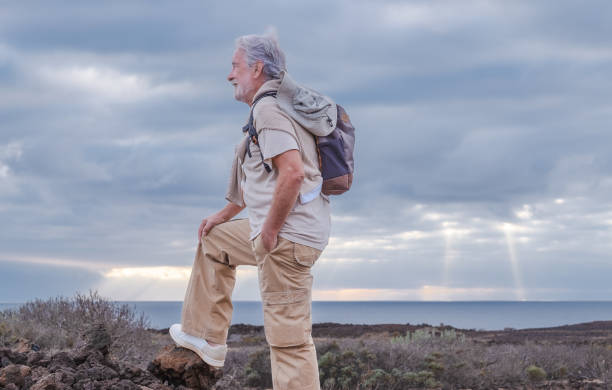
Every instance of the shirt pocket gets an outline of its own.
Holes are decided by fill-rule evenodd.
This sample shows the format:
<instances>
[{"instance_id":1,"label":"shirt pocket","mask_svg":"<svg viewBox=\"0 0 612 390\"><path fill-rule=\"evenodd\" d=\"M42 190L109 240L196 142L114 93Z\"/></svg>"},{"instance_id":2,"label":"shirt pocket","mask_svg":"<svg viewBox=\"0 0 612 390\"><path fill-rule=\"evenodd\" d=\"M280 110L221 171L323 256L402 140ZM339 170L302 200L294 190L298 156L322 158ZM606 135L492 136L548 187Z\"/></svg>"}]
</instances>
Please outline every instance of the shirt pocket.
<instances>
[{"instance_id":1,"label":"shirt pocket","mask_svg":"<svg viewBox=\"0 0 612 390\"><path fill-rule=\"evenodd\" d=\"M303 266L310 268L316 261L320 257L321 251L312 247L304 245L298 243L294 243L294 258L297 263Z\"/></svg>"}]
</instances>

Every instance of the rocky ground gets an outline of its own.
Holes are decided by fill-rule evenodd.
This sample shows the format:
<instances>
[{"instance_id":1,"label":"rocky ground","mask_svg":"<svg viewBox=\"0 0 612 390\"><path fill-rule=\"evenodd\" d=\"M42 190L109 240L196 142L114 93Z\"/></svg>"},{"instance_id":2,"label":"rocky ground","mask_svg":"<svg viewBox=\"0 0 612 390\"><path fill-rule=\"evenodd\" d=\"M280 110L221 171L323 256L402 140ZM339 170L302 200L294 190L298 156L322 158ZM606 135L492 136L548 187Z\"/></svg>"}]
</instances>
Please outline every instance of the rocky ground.
<instances>
[{"instance_id":1,"label":"rocky ground","mask_svg":"<svg viewBox=\"0 0 612 390\"><path fill-rule=\"evenodd\" d=\"M70 350L54 351L43 351L36 345L24 339L9 347L0 348L0 389L14 390L23 389L39 390L84 389L217 389L229 388L222 383L228 383L223 370L212 369L205 364L192 352L174 346L170 340L166 330L151 330L161 340L159 353L148 362L144 362L140 366L113 359L109 353L111 338L102 324L90 328L83 337L84 342ZM612 349L612 321L607 321L543 329L535 329L492 331L460 330L462 334L479 343L487 345L504 345L519 344L531 341L548 345L557 344L578 345L586 343L595 344ZM372 338L400 336L427 327L427 325L347 325L326 323L313 325L313 335L316 340L352 339L367 340ZM570 373L566 378L522 385L513 388L530 389L608 389L612 386L599 379L577 376ZM236 325L230 329L229 348L235 350L265 345L262 326ZM439 326L435 331L441 334L453 328Z\"/></svg>"},{"instance_id":2,"label":"rocky ground","mask_svg":"<svg viewBox=\"0 0 612 390\"><path fill-rule=\"evenodd\" d=\"M91 328L86 337L87 342L72 351L45 352L26 340L22 340L11 348L0 348L0 389L13 390L23 389L44 390L85 389L139 390L201 389L207 389L213 386L218 379L222 377L222 371L212 369L191 352L184 349L171 346L164 347L146 369L128 363L115 360L109 356L110 337L103 325Z\"/></svg>"}]
</instances>

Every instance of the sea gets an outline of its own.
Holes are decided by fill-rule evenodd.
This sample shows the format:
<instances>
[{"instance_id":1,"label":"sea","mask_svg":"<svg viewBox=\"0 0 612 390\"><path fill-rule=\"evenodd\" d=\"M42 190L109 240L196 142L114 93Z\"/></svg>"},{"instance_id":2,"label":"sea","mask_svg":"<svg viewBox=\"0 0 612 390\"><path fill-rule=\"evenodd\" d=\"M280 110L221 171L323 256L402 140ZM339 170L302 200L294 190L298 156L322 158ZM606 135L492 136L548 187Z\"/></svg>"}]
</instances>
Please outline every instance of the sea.
<instances>
[{"instance_id":1,"label":"sea","mask_svg":"<svg viewBox=\"0 0 612 390\"><path fill-rule=\"evenodd\" d=\"M428 324L433 326L448 325L463 329L488 330L517 329L551 327L595 321L605 321L612 320L612 301L455 301L449 302L413 301L314 301L312 307L312 323L332 322L347 324ZM129 305L138 312L143 312L149 319L152 328L162 329L180 321L182 301L131 301L118 303ZM263 325L262 305L260 301L235 301L232 324ZM15 308L19 307L19 303L0 303L0 310Z\"/></svg>"}]
</instances>

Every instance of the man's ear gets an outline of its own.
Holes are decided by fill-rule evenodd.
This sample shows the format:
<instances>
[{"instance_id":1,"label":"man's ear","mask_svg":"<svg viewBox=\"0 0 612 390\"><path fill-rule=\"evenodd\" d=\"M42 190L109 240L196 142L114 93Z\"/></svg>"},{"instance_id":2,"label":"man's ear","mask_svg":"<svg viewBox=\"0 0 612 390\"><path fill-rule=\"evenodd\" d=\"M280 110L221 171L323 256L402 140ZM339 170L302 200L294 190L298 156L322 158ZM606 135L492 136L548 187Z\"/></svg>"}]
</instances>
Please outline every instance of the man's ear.
<instances>
[{"instance_id":1,"label":"man's ear","mask_svg":"<svg viewBox=\"0 0 612 390\"><path fill-rule=\"evenodd\" d=\"M254 76L255 78L259 78L262 74L264 65L263 62L259 61L257 61L254 66Z\"/></svg>"}]
</instances>

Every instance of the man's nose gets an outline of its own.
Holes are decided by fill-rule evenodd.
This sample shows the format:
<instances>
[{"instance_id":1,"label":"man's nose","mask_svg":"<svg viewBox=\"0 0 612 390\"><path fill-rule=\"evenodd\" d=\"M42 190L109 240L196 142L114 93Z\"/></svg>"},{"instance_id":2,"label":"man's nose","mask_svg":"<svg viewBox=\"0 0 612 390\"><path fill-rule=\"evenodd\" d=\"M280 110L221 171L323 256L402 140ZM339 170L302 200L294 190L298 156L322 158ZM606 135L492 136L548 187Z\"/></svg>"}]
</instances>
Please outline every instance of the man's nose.
<instances>
[{"instance_id":1,"label":"man's nose","mask_svg":"<svg viewBox=\"0 0 612 390\"><path fill-rule=\"evenodd\" d=\"M231 71L227 77L227 79L230 83L234 78L233 71Z\"/></svg>"}]
</instances>

